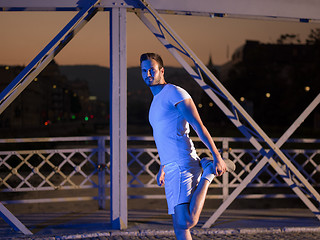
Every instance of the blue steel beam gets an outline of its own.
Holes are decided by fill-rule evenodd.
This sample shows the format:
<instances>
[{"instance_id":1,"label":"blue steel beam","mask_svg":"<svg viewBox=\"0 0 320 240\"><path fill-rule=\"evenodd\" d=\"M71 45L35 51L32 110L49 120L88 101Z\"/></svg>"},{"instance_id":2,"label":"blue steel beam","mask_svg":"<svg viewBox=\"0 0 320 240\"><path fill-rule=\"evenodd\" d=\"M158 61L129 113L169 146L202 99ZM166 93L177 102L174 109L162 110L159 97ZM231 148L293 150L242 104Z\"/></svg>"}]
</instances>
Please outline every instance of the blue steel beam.
<instances>
[{"instance_id":1,"label":"blue steel beam","mask_svg":"<svg viewBox=\"0 0 320 240\"><path fill-rule=\"evenodd\" d=\"M16 231L20 231L24 234L27 235L31 235L34 234L12 214L0 201L0 216Z\"/></svg>"},{"instance_id":2,"label":"blue steel beam","mask_svg":"<svg viewBox=\"0 0 320 240\"><path fill-rule=\"evenodd\" d=\"M283 171L275 161L271 158L263 157L259 162L245 178L241 183L225 200L208 220L204 223L203 228L209 228L221 215L226 209L236 198L241 192L253 179L268 162L275 168L280 175L286 177L286 182L292 189L301 199L317 217L319 220L319 209L316 208L309 199L302 191L294 181L292 181L288 174ZM279 139L276 144L279 148L286 142L293 133L301 124L314 109L319 105L320 101L320 94L310 103L310 104L304 111L288 129Z\"/></svg>"},{"instance_id":3,"label":"blue steel beam","mask_svg":"<svg viewBox=\"0 0 320 240\"><path fill-rule=\"evenodd\" d=\"M306 188L310 194L316 201L320 202L320 195L286 157L279 148L264 132L246 112L241 106L224 87L219 81L196 56L189 48L161 17L153 7L144 0L141 1L154 19L155 23L154 25L148 20L140 10L136 10L137 15L154 34L158 39L168 50L182 65L187 71L202 88L214 101L226 115L252 144L252 145L266 158L257 165L262 168L268 161L290 187L292 182L277 165L272 159L273 155L277 155L292 173L295 177L294 181ZM320 220L320 213L311 201L307 200L306 196L301 190L293 189L296 193L307 206L310 210L314 212ZM214 86L214 88L206 84L202 76L202 71L210 79ZM196 68L196 72L179 54L179 53L190 59L194 64ZM263 140L271 148L269 150L264 149L257 139ZM225 105L218 96L229 103L231 107L229 108L225 106ZM168 38L172 39L174 43L173 45L167 40Z\"/></svg>"},{"instance_id":4,"label":"blue steel beam","mask_svg":"<svg viewBox=\"0 0 320 240\"><path fill-rule=\"evenodd\" d=\"M26 88L33 80L52 60L62 49L80 30L95 14L97 10L95 6L98 4L99 0L95 0L91 1L87 1L85 5L82 5L83 8L76 15L58 34L31 62L0 94L0 114L4 111L9 104ZM15 216L0 203L0 214L2 218L16 230L20 230L25 234L32 234Z\"/></svg>"},{"instance_id":5,"label":"blue steel beam","mask_svg":"<svg viewBox=\"0 0 320 240\"><path fill-rule=\"evenodd\" d=\"M160 0L149 0L150 4L160 13L169 14L196 15L198 16L217 17L246 18L260 19L296 21L311 22L320 22L320 1L314 0L294 0L235 0ZM0 0L0 11L79 11L78 2L85 2L86 0L78 1L80 0L29 0L25 1L19 0ZM127 8L127 9L138 8L139 1L133 0L101 0L100 6L104 9L115 7L115 6Z\"/></svg>"},{"instance_id":6,"label":"blue steel beam","mask_svg":"<svg viewBox=\"0 0 320 240\"><path fill-rule=\"evenodd\" d=\"M94 0L89 3L83 7L78 13L53 39L23 70L0 94L0 115L9 105L34 79L52 60L62 49L78 32L95 14L97 10L94 5L98 4L99 0Z\"/></svg>"},{"instance_id":7,"label":"blue steel beam","mask_svg":"<svg viewBox=\"0 0 320 240\"><path fill-rule=\"evenodd\" d=\"M197 1L189 0L175 0L177 1L167 0L160 1L154 0L150 0L157 10L163 13L199 15L214 17L227 16L256 18L279 19L284 18L288 20L300 20L308 22L310 20L319 20L320 4L313 0L308 0L301 2L297 1L293 2L289 0L271 0L267 2L263 0L201 0ZM44 0L40 1L36 0L23 1L15 0L0 0L0 11L41 11L45 10L54 11L79 11L78 3L90 3L91 1L79 0L58 0L54 1L50 0ZM246 126L239 121L238 112L237 108L233 105L232 109L225 108L225 111L233 123L243 132L245 136L249 137L252 144L266 155L266 151L262 147L258 145L254 137L261 137L250 124ZM35 69L30 69L30 72L23 82L19 82L6 93L4 93L5 97L12 96L16 96L20 90L25 88L27 83L32 81L40 69L51 61L50 58L55 56L55 53L49 57L43 56L44 60L38 62L39 66ZM223 97L223 93L204 85L200 70L207 70L201 66L201 62L195 62L198 73L194 72L192 74L207 93L217 102L221 101L216 94ZM106 0L101 0L102 3L99 8L107 10L116 6L123 8L128 8L137 7L140 1L128 0L116 0L112 1ZM278 147L272 150L278 152ZM302 179L303 183L308 185L309 184ZM314 194L318 200L317 194L315 191ZM169 44L168 48L174 49ZM7 104L7 100L1 103ZM188 55L186 51L182 54ZM120 103L123 99L120 96ZM229 100L227 96L224 100ZM58 46L57 50L61 50ZM281 155L281 151L277 153Z\"/></svg>"}]
</instances>

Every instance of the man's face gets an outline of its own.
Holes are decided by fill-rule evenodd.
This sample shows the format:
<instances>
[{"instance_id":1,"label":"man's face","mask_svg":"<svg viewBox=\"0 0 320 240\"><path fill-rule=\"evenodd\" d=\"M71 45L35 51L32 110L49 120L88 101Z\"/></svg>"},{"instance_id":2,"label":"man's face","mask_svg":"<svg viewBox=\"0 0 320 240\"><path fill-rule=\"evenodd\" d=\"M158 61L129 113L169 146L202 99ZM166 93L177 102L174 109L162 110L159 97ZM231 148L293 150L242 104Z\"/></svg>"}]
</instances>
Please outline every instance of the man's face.
<instances>
[{"instance_id":1,"label":"man's face","mask_svg":"<svg viewBox=\"0 0 320 240\"><path fill-rule=\"evenodd\" d=\"M164 68L159 69L158 62L153 59L149 59L151 60L146 60L141 62L141 69L142 77L145 82L148 86L151 86L165 83L164 76Z\"/></svg>"}]
</instances>

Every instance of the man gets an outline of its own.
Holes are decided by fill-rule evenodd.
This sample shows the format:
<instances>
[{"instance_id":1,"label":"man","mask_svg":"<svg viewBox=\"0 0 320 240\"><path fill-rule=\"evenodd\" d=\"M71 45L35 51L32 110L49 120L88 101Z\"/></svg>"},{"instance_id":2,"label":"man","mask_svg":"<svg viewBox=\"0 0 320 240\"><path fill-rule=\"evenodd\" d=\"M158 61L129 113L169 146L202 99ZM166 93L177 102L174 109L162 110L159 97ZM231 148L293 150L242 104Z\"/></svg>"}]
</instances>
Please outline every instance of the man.
<instances>
[{"instance_id":1,"label":"man","mask_svg":"<svg viewBox=\"0 0 320 240\"><path fill-rule=\"evenodd\" d=\"M199 219L202 210L209 185L215 176L220 176L230 168L234 168L234 164L230 161L226 162L222 159L208 131L201 120L195 105L191 97L184 89L166 82L164 76L164 68L162 59L157 53L146 53L141 55L140 62L142 77L145 82L150 89L153 95L153 100L150 107L149 114L149 119L160 158L161 164L159 172L157 175L157 182L159 186L165 186L165 190L168 207L168 213L172 215L174 231L178 240L192 239L190 229L196 225ZM201 140L212 153L213 160L205 158L200 161L193 144L189 136L189 124L192 126Z\"/></svg>"}]
</instances>

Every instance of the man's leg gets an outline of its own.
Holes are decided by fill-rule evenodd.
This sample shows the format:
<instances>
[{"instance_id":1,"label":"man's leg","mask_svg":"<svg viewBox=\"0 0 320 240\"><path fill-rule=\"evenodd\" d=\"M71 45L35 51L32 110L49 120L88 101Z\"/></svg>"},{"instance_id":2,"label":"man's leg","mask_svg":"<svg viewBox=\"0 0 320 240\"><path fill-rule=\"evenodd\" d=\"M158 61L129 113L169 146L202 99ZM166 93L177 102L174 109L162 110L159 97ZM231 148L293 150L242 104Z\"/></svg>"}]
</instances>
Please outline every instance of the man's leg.
<instances>
[{"instance_id":1,"label":"man's leg","mask_svg":"<svg viewBox=\"0 0 320 240\"><path fill-rule=\"evenodd\" d=\"M191 199L190 204L190 214L191 218L195 220L197 222L193 225L196 225L197 224L201 213L203 208L207 193L209 186L211 182L204 178L201 178L201 179Z\"/></svg>"},{"instance_id":2,"label":"man's leg","mask_svg":"<svg viewBox=\"0 0 320 240\"><path fill-rule=\"evenodd\" d=\"M192 240L192 235L191 237L190 229L188 228L183 227L185 226L180 226L178 218L180 217L179 214L173 214L172 217L174 230L177 240ZM188 211L189 205L190 204L183 204L178 206L181 206L181 212L184 211Z\"/></svg>"},{"instance_id":3,"label":"man's leg","mask_svg":"<svg viewBox=\"0 0 320 240\"><path fill-rule=\"evenodd\" d=\"M212 159L204 158L201 162L202 168L204 170L199 183L195 191L192 196L190 203L177 205L174 209L176 214L173 215L173 223L175 232L178 240L183 239L191 239L190 229L198 223L204 204L209 186L211 182L215 176L215 167ZM227 167L227 171L231 172L235 170L235 166L233 162L229 160L225 160Z\"/></svg>"},{"instance_id":4,"label":"man's leg","mask_svg":"<svg viewBox=\"0 0 320 240\"><path fill-rule=\"evenodd\" d=\"M175 207L175 213L176 214L172 215L173 219L173 224L176 235L178 240L183 239L191 239L190 229L195 226L198 222L201 212L203 208L207 192L210 183L206 178L201 178L201 179L191 199L190 203L186 204L180 204Z\"/></svg>"}]
</instances>

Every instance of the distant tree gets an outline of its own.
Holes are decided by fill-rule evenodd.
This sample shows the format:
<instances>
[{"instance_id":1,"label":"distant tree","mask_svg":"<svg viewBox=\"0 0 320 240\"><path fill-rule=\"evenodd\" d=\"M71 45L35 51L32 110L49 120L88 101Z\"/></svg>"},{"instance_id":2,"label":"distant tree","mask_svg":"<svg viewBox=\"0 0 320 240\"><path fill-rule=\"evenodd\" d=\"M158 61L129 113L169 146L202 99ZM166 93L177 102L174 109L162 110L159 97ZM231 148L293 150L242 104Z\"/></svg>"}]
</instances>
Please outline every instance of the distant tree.
<instances>
[{"instance_id":1,"label":"distant tree","mask_svg":"<svg viewBox=\"0 0 320 240\"><path fill-rule=\"evenodd\" d=\"M293 34L281 34L280 38L277 40L277 44L292 44L296 43L300 44L301 42L300 37L299 39L299 35Z\"/></svg>"},{"instance_id":2,"label":"distant tree","mask_svg":"<svg viewBox=\"0 0 320 240\"><path fill-rule=\"evenodd\" d=\"M307 39L306 40L306 44L311 45L319 45L320 43L320 28L316 28L318 29L312 29Z\"/></svg>"}]
</instances>

